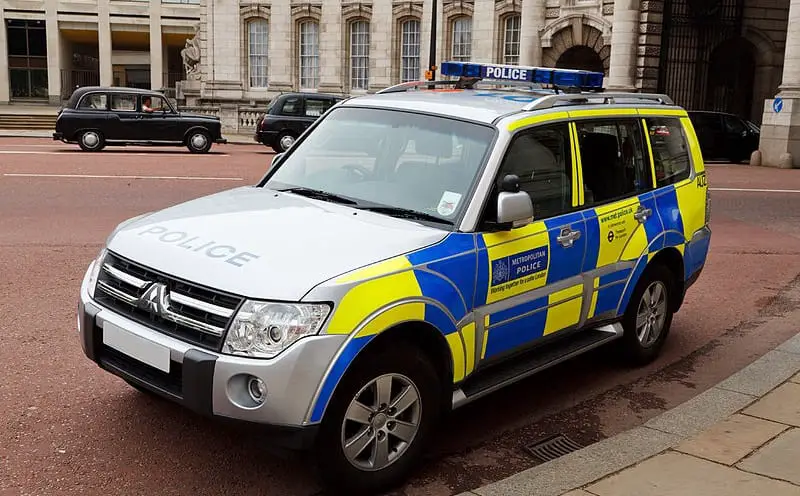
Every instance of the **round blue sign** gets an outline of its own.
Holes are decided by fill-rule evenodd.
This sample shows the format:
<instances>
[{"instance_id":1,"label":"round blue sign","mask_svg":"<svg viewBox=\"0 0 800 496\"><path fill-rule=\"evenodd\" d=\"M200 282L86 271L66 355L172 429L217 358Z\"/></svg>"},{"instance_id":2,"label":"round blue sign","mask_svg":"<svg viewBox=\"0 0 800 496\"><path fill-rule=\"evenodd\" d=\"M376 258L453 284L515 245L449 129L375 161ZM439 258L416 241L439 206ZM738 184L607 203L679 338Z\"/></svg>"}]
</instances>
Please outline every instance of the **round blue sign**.
<instances>
[{"instance_id":1,"label":"round blue sign","mask_svg":"<svg viewBox=\"0 0 800 496\"><path fill-rule=\"evenodd\" d=\"M783 102L782 98L775 98L773 102L773 109L776 113L780 113L783 107Z\"/></svg>"}]
</instances>

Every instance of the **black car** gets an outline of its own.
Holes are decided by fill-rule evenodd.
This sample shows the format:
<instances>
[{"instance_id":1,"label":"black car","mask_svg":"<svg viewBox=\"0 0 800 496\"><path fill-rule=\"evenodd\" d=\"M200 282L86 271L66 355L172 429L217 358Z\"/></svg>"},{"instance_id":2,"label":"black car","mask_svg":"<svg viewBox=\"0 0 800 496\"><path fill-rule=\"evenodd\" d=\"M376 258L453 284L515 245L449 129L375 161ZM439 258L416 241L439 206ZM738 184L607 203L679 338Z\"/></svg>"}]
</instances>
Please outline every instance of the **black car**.
<instances>
[{"instance_id":1,"label":"black car","mask_svg":"<svg viewBox=\"0 0 800 496\"><path fill-rule=\"evenodd\" d=\"M714 160L727 160L733 163L739 163L749 158L753 151L758 150L760 137L760 128L751 122L729 113L706 111L689 111L688 113L696 132L704 158Z\"/></svg>"},{"instance_id":2,"label":"black car","mask_svg":"<svg viewBox=\"0 0 800 496\"><path fill-rule=\"evenodd\" d=\"M260 117L256 124L254 140L270 147L278 153L285 152L304 131L319 117L337 103L346 97L336 95L315 93L284 93L272 99L264 115Z\"/></svg>"},{"instance_id":3,"label":"black car","mask_svg":"<svg viewBox=\"0 0 800 496\"><path fill-rule=\"evenodd\" d=\"M69 143L76 143L85 151L100 151L107 145L130 145L185 146L193 153L204 153L209 151L213 143L227 143L221 134L221 123L218 117L178 112L163 94L148 90L120 87L83 87L75 90L57 117L53 139Z\"/></svg>"}]
</instances>

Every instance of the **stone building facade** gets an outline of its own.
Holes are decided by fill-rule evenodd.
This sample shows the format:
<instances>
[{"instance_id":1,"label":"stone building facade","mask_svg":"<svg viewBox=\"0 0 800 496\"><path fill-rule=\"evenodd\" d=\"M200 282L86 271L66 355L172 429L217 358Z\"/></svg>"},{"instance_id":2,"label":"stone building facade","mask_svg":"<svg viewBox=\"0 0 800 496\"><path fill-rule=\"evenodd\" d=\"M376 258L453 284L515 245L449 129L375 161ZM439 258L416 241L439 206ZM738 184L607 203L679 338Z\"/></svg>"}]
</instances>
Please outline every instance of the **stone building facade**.
<instances>
[{"instance_id":1,"label":"stone building facade","mask_svg":"<svg viewBox=\"0 0 800 496\"><path fill-rule=\"evenodd\" d=\"M0 18L6 27L0 31L0 47L7 55L0 58L0 103L61 102L75 86L91 84L141 86L169 91L181 105L221 116L228 132L248 131L269 98L284 91L309 91L356 95L422 77L428 66L433 0L0 0ZM607 88L666 93L686 108L729 111L764 125L763 161L776 162L790 150L800 161L800 67L800 0L437 0L436 61L453 60L578 68L605 72Z\"/></svg>"}]
</instances>

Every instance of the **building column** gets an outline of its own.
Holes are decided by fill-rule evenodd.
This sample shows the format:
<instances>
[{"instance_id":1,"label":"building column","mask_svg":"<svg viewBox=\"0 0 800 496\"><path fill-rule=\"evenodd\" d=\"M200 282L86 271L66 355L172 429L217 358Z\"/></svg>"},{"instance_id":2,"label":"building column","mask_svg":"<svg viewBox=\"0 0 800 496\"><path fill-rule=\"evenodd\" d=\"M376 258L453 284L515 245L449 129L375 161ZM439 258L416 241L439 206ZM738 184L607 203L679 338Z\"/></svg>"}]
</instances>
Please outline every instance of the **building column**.
<instances>
[{"instance_id":1,"label":"building column","mask_svg":"<svg viewBox=\"0 0 800 496\"><path fill-rule=\"evenodd\" d=\"M529 65L538 66L542 64L542 54L541 31L545 28L546 18L546 0L523 0L521 8L521 28L520 65Z\"/></svg>"},{"instance_id":2,"label":"building column","mask_svg":"<svg viewBox=\"0 0 800 496\"><path fill-rule=\"evenodd\" d=\"M158 91L164 87L164 83L163 72L164 72L161 21L161 0L150 0L150 30L149 34L150 48L150 55L151 89Z\"/></svg>"},{"instance_id":3,"label":"building column","mask_svg":"<svg viewBox=\"0 0 800 496\"><path fill-rule=\"evenodd\" d=\"M472 60L476 62L490 63L501 62L496 60L496 41L497 37L495 31L495 0L474 0L473 22L472 33Z\"/></svg>"},{"instance_id":4,"label":"building column","mask_svg":"<svg viewBox=\"0 0 800 496\"><path fill-rule=\"evenodd\" d=\"M0 6L0 104L8 104L10 99L9 77L8 64L7 29L4 14L4 9Z\"/></svg>"},{"instance_id":5,"label":"building column","mask_svg":"<svg viewBox=\"0 0 800 496\"><path fill-rule=\"evenodd\" d=\"M269 92L293 91L293 68L300 66L293 55L295 48L293 41L293 37L295 29L291 13L291 7L289 2L283 1L279 2L273 2L270 8L269 38L268 77Z\"/></svg>"},{"instance_id":6,"label":"building column","mask_svg":"<svg viewBox=\"0 0 800 496\"><path fill-rule=\"evenodd\" d=\"M205 42L207 46L204 56L208 59L204 62L206 81L200 93L203 98L238 101L243 98L242 63L240 49L241 20L239 10L239 3L228 0L207 0L205 8L210 10L205 17L207 25Z\"/></svg>"},{"instance_id":7,"label":"building column","mask_svg":"<svg viewBox=\"0 0 800 496\"><path fill-rule=\"evenodd\" d=\"M635 89L636 65L637 49L639 29L639 0L615 0L614 8L609 70L607 88L628 91Z\"/></svg>"},{"instance_id":8,"label":"building column","mask_svg":"<svg viewBox=\"0 0 800 496\"><path fill-rule=\"evenodd\" d=\"M100 86L109 86L113 85L112 46L109 5L109 0L98 0L98 48Z\"/></svg>"},{"instance_id":9,"label":"building column","mask_svg":"<svg viewBox=\"0 0 800 496\"><path fill-rule=\"evenodd\" d=\"M378 91L391 85L392 81L393 68L399 64L399 59L393 59L393 45L396 41L393 37L394 26L393 5L392 0L374 0L372 7L372 12L370 26L369 80L369 90ZM349 78L349 73L344 76ZM343 66L348 67L348 63Z\"/></svg>"},{"instance_id":10,"label":"building column","mask_svg":"<svg viewBox=\"0 0 800 496\"><path fill-rule=\"evenodd\" d=\"M319 25L319 91L324 92L341 93L344 87L342 65L344 54L342 50L343 38L346 29L343 25L341 3L337 0L323 0L322 5L321 21Z\"/></svg>"},{"instance_id":11,"label":"building column","mask_svg":"<svg viewBox=\"0 0 800 496\"><path fill-rule=\"evenodd\" d=\"M58 105L61 101L61 59L60 34L58 24L57 12L58 4L57 0L46 0L45 5L46 44L47 60L48 88L49 104Z\"/></svg>"},{"instance_id":12,"label":"building column","mask_svg":"<svg viewBox=\"0 0 800 496\"><path fill-rule=\"evenodd\" d=\"M800 168L800 30L795 27L800 25L800 0L791 0L787 26L787 35L782 80L777 98L765 100L762 122L759 148L751 158L751 164L785 168Z\"/></svg>"}]
</instances>

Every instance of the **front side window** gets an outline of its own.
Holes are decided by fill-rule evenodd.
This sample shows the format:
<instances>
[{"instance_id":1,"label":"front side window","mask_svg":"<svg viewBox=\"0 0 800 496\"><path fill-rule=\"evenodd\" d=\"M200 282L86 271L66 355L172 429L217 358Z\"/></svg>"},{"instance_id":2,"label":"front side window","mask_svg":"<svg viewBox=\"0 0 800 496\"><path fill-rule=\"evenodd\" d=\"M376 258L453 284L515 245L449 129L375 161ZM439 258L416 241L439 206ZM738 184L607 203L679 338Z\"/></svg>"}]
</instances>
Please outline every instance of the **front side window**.
<instances>
[{"instance_id":1,"label":"front side window","mask_svg":"<svg viewBox=\"0 0 800 496\"><path fill-rule=\"evenodd\" d=\"M369 56L370 40L369 23L365 21L356 21L351 24L350 29L350 42L351 88L365 90L368 88L369 76Z\"/></svg>"},{"instance_id":2,"label":"front side window","mask_svg":"<svg viewBox=\"0 0 800 496\"><path fill-rule=\"evenodd\" d=\"M384 213L446 226L454 223L468 202L472 186L483 165L495 132L492 127L435 116L392 110L339 107L329 112L307 138L297 142L266 181L266 187L281 190L301 188L330 196L329 201L349 204L355 208L380 210Z\"/></svg>"},{"instance_id":3,"label":"front side window","mask_svg":"<svg viewBox=\"0 0 800 496\"><path fill-rule=\"evenodd\" d=\"M606 203L652 189L652 180L640 121L633 119L624 120L598 120L580 121L576 123L578 136L584 186L584 201L587 206Z\"/></svg>"},{"instance_id":4,"label":"front side window","mask_svg":"<svg viewBox=\"0 0 800 496\"><path fill-rule=\"evenodd\" d=\"M107 95L103 93L94 93L84 96L81 100L79 107L80 109L95 110L105 110L107 106Z\"/></svg>"},{"instance_id":5,"label":"front side window","mask_svg":"<svg viewBox=\"0 0 800 496\"><path fill-rule=\"evenodd\" d=\"M250 87L268 87L268 22L264 19L254 19L247 24L248 28L248 53L249 83Z\"/></svg>"},{"instance_id":6,"label":"front side window","mask_svg":"<svg viewBox=\"0 0 800 496\"><path fill-rule=\"evenodd\" d=\"M471 57L472 25L472 19L468 17L462 17L457 19L453 22L452 39L452 59L456 61L470 61Z\"/></svg>"},{"instance_id":7,"label":"front side window","mask_svg":"<svg viewBox=\"0 0 800 496\"><path fill-rule=\"evenodd\" d=\"M412 19L403 22L401 26L401 53L400 76L401 82L416 81L420 79L420 21L416 19Z\"/></svg>"},{"instance_id":8,"label":"front side window","mask_svg":"<svg viewBox=\"0 0 800 496\"><path fill-rule=\"evenodd\" d=\"M142 112L154 112L169 111L170 108L163 98L158 96L153 96L147 95L142 97Z\"/></svg>"},{"instance_id":9,"label":"front side window","mask_svg":"<svg viewBox=\"0 0 800 496\"><path fill-rule=\"evenodd\" d=\"M299 56L300 60L299 75L299 84L301 89L315 89L319 84L319 24L315 21L305 21L300 24L299 29L300 33L299 40Z\"/></svg>"},{"instance_id":10,"label":"front side window","mask_svg":"<svg viewBox=\"0 0 800 496\"><path fill-rule=\"evenodd\" d=\"M648 133L653 155L653 163L658 187L667 186L688 178L690 174L690 160L687 139L680 120L676 118L667 118L659 117L646 119Z\"/></svg>"},{"instance_id":11,"label":"front side window","mask_svg":"<svg viewBox=\"0 0 800 496\"><path fill-rule=\"evenodd\" d=\"M517 14L509 16L505 20L504 38L503 51L503 63L509 65L519 65L520 45L521 21L521 16Z\"/></svg>"}]
</instances>

